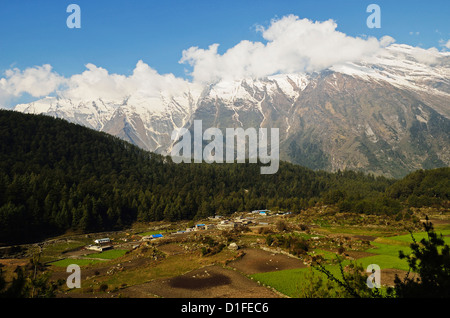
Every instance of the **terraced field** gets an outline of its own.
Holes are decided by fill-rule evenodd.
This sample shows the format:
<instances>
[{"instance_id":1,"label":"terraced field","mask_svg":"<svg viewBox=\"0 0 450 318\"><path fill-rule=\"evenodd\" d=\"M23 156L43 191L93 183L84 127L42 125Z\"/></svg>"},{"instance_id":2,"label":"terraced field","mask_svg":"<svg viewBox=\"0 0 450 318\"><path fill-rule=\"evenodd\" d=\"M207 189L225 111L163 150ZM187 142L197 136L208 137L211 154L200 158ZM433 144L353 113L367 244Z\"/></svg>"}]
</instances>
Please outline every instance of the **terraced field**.
<instances>
[{"instance_id":1,"label":"terraced field","mask_svg":"<svg viewBox=\"0 0 450 318\"><path fill-rule=\"evenodd\" d=\"M365 268L372 264L377 264L381 269L381 284L385 286L392 286L396 274L400 277L406 274L409 269L407 261L399 258L399 252L402 251L406 254L410 254L411 250L409 246L413 241L411 234L405 234L406 235L386 236L377 238L371 242L372 248L368 248L363 252L374 254L369 256L357 258L356 262L360 264ZM298 297L302 288L307 288L312 275L326 276L318 271L312 272L312 268L297 268L291 269L252 274L251 277L263 284L271 287L290 297ZM450 232L449 225L444 223L436 227L436 232L442 235L446 244L450 244ZM325 267L335 276L339 278L340 272L338 265L329 265ZM427 232L417 232L413 233L414 239L418 242L427 236ZM332 259L332 253L316 250L315 252L326 256L325 259ZM349 260L343 262L344 266L349 264ZM334 228L332 233L339 233ZM356 233L360 234L362 233L359 229Z\"/></svg>"}]
</instances>

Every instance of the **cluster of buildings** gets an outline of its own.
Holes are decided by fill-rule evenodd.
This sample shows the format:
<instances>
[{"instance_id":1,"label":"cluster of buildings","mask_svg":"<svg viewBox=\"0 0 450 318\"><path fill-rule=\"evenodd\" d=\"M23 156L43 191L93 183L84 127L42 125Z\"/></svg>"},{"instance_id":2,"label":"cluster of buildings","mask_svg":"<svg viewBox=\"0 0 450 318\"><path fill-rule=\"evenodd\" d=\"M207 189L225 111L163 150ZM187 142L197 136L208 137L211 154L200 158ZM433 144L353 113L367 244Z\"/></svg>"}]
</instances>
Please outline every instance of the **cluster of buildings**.
<instances>
[{"instance_id":1,"label":"cluster of buildings","mask_svg":"<svg viewBox=\"0 0 450 318\"><path fill-rule=\"evenodd\" d=\"M267 226L268 223L254 220L257 218L274 214L269 210L265 209L263 210L254 210L245 217L241 215L234 218L225 219L223 216L217 215L209 218L212 222L209 224L200 223L183 231L179 231L172 234L181 234L189 232L217 229L222 230L228 230L243 226ZM89 245L87 249L98 251L104 251L112 248L112 243L110 238L103 238L94 240L95 245ZM163 238L163 234L154 234L141 237L141 241L151 241L157 239ZM280 212L275 215L281 215L290 214L291 212L280 213Z\"/></svg>"},{"instance_id":2,"label":"cluster of buildings","mask_svg":"<svg viewBox=\"0 0 450 318\"><path fill-rule=\"evenodd\" d=\"M268 210L255 210L250 213L254 214L258 214L263 216L272 215L288 215L292 213L293 212L280 212L280 211L272 213L272 211Z\"/></svg>"},{"instance_id":3,"label":"cluster of buildings","mask_svg":"<svg viewBox=\"0 0 450 318\"><path fill-rule=\"evenodd\" d=\"M189 232L198 231L214 229L215 227L215 225L213 224L196 224L194 227L188 228L183 232Z\"/></svg>"},{"instance_id":4,"label":"cluster of buildings","mask_svg":"<svg viewBox=\"0 0 450 318\"><path fill-rule=\"evenodd\" d=\"M233 229L239 226L247 226L255 223L252 217L237 217L233 219L224 219L224 217L218 215L213 217L208 218L214 223L208 224L196 224L195 226L188 228L184 231L179 231L174 234L179 234L189 232L200 231L204 230L217 229L222 230ZM265 210L260 210L267 213L271 211ZM264 214L259 214L262 215Z\"/></svg>"}]
</instances>

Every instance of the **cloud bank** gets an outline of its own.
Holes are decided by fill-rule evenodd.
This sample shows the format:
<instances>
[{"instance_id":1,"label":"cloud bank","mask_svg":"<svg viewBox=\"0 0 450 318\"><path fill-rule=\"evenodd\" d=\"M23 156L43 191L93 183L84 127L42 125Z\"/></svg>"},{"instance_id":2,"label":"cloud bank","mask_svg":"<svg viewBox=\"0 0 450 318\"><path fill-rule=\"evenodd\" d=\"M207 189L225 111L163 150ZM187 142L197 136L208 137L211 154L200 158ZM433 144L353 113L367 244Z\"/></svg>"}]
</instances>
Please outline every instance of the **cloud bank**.
<instances>
[{"instance_id":1,"label":"cloud bank","mask_svg":"<svg viewBox=\"0 0 450 318\"><path fill-rule=\"evenodd\" d=\"M290 15L278 20L273 20L270 26L266 30L263 26L258 28L267 43L243 41L228 50L222 55L218 54L219 44L212 44L207 50L196 47L192 47L184 51L180 63L188 63L193 69L191 75L194 81L205 83L215 82L224 79L233 79L247 77L259 78L279 73L309 72L320 71L332 66L350 61L356 62L364 58L373 56L382 48L394 42L391 37L384 37L380 40L373 38L366 39L351 37L336 30L337 24L332 20L321 22L315 22Z\"/></svg>"},{"instance_id":2,"label":"cloud bank","mask_svg":"<svg viewBox=\"0 0 450 318\"><path fill-rule=\"evenodd\" d=\"M16 97L18 97L26 93L36 98L49 95L57 90L59 86L65 82L65 78L52 71L52 67L49 64L28 68L23 71L16 68L5 71L5 77L0 78L0 107L4 103Z\"/></svg>"},{"instance_id":3,"label":"cloud bank","mask_svg":"<svg viewBox=\"0 0 450 318\"><path fill-rule=\"evenodd\" d=\"M166 94L173 95L181 91L186 91L192 84L188 81L184 79L175 77L173 74L160 75L158 72L142 61L139 61L136 66L132 74L128 76L117 74L111 74L105 69L92 64L87 64L85 71L80 74L76 74L68 78L62 76L52 71L51 65L46 65L28 68L23 71L18 69L8 70L5 73L5 77L0 79L0 104L26 93L34 97L39 98L47 96L51 94L55 94L62 98L70 99L75 101L80 100L95 100L100 98L106 101L116 101L132 95L139 97L147 98L160 97L162 91Z\"/></svg>"},{"instance_id":4,"label":"cloud bank","mask_svg":"<svg viewBox=\"0 0 450 318\"><path fill-rule=\"evenodd\" d=\"M184 91L188 88L189 82L184 79L176 77L172 74L161 75L147 64L140 60L131 75L127 76L116 74L110 74L106 69L90 64L86 65L87 70L80 74L74 75L66 81L66 87L58 93L62 97L76 100L80 98L91 100L98 98L109 100L115 100L132 95L151 98L160 96L163 91L169 94L176 94L177 92Z\"/></svg>"}]
</instances>

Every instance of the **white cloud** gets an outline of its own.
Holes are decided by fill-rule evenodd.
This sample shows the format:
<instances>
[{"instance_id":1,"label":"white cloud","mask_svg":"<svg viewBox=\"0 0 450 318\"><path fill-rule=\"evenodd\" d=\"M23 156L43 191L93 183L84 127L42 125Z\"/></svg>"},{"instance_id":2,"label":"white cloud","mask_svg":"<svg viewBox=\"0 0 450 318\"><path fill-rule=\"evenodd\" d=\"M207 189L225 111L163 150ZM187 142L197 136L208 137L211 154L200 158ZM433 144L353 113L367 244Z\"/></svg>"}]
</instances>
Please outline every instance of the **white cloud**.
<instances>
[{"instance_id":1,"label":"white cloud","mask_svg":"<svg viewBox=\"0 0 450 318\"><path fill-rule=\"evenodd\" d=\"M420 63L428 65L432 65L437 63L439 59L439 50L435 48L425 49L417 47L415 47L410 52L413 57Z\"/></svg>"},{"instance_id":2,"label":"white cloud","mask_svg":"<svg viewBox=\"0 0 450 318\"><path fill-rule=\"evenodd\" d=\"M115 100L132 95L140 95L146 97L158 97L162 91L173 93L184 91L189 84L185 79L177 78L172 74L160 75L158 72L142 61L139 61L136 66L132 74L128 76L116 74L110 74L106 69L90 64L86 65L87 70L80 74L74 75L67 80L67 87L58 94L64 97L74 99L94 99L101 98L107 100Z\"/></svg>"},{"instance_id":3,"label":"white cloud","mask_svg":"<svg viewBox=\"0 0 450 318\"><path fill-rule=\"evenodd\" d=\"M290 15L277 20L273 20L269 28L257 27L266 43L258 42L242 41L228 50L222 55L218 54L218 44L211 44L208 49L193 47L183 51L180 63L188 63L192 68L191 75L195 81L204 83L213 82L223 79L233 79L245 77L262 77L278 73L307 72L319 71L335 65L351 61L355 62L365 57L373 56L384 46L391 44L394 40L390 37L386 37L380 40L372 37L366 39L351 37L336 30L337 24L332 20L317 23L307 19L300 19L296 16Z\"/></svg>"},{"instance_id":4,"label":"white cloud","mask_svg":"<svg viewBox=\"0 0 450 318\"><path fill-rule=\"evenodd\" d=\"M61 76L53 71L50 65L37 66L32 68L28 68L23 71L16 69L6 70L4 78L0 78L0 105L8 101L25 93L37 98L47 96L54 93L61 97L76 100L94 100L100 98L106 101L116 101L132 95L146 98L159 97L162 91L169 95L181 92L185 92L188 87L193 85L187 81L181 78L176 77L172 74L161 75L142 61L139 61L136 66L132 74L128 76L116 74L111 74L105 69L92 64L87 64L85 71L80 74L76 74L68 78Z\"/></svg>"},{"instance_id":5,"label":"white cloud","mask_svg":"<svg viewBox=\"0 0 450 318\"><path fill-rule=\"evenodd\" d=\"M49 94L55 91L59 86L63 84L65 80L63 77L52 71L52 67L46 63L45 65L28 68L22 71L17 68L6 70L4 78L0 78L0 92L6 95L10 95L16 97L24 93L27 93L34 97L41 97Z\"/></svg>"}]
</instances>

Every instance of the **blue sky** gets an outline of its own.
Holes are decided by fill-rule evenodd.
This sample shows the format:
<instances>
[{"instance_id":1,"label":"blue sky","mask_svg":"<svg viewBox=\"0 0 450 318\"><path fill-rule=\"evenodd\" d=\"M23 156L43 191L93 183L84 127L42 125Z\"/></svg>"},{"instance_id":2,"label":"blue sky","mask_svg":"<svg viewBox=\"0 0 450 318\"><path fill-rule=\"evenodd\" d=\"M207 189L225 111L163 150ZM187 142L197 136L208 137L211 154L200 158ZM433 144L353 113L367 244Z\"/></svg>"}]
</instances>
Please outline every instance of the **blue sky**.
<instances>
[{"instance_id":1,"label":"blue sky","mask_svg":"<svg viewBox=\"0 0 450 318\"><path fill-rule=\"evenodd\" d=\"M220 43L219 52L221 53L243 40L264 41L256 30L255 25L267 26L273 18L292 14L315 21L334 19L338 25L337 30L352 36L370 35L379 38L384 35L392 36L398 42L426 48L439 46L439 40L448 41L450 32L449 16L450 12L450 1L421 1L409 0L379 1L345 0L339 1L241 0L237 1L199 0L166 0L154 1L132 0L127 1L109 0L73 0L69 1L39 0L0 0L0 72L15 67L22 69L36 65L51 64L54 71L64 76L82 72L88 62L106 68L110 73L128 74L132 72L138 60L142 60L161 74L170 73L184 77L186 65L178 64L184 49L194 46L205 48L214 43ZM366 25L366 8L371 2L381 6L382 29L369 29ZM66 25L66 7L73 2L81 7L82 29L69 29Z\"/></svg>"}]
</instances>

